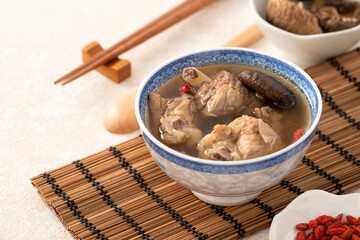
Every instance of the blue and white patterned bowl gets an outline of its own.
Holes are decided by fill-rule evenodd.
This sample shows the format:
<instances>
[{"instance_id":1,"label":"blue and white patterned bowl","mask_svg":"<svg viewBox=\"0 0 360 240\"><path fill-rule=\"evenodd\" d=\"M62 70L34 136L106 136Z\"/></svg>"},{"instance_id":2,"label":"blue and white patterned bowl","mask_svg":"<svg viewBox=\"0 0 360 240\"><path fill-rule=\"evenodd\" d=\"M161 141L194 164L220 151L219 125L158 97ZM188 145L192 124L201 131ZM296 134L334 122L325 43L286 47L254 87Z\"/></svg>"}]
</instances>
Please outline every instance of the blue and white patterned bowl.
<instances>
[{"instance_id":1,"label":"blue and white patterned bowl","mask_svg":"<svg viewBox=\"0 0 360 240\"><path fill-rule=\"evenodd\" d=\"M154 159L164 172L174 180L185 187L189 188L197 197L208 203L224 206L229 206L247 202L258 196L264 190L278 183L288 175L298 164L305 154L314 135L316 127L319 121L322 109L321 95L314 81L301 69L292 63L272 57L258 51L239 48L216 48L192 52L173 58L157 67L143 80L136 95L135 106L136 115L143 137L150 152ZM182 154L168 147L155 138L146 127L145 112L148 101L148 93L153 92L166 81L176 75L181 73L184 67L199 67L216 64L236 64L257 67L277 74L287 79L297 86L305 95L311 109L311 123L309 129L299 140L287 147L275 153L254 159L227 162L202 159Z\"/></svg>"}]
</instances>

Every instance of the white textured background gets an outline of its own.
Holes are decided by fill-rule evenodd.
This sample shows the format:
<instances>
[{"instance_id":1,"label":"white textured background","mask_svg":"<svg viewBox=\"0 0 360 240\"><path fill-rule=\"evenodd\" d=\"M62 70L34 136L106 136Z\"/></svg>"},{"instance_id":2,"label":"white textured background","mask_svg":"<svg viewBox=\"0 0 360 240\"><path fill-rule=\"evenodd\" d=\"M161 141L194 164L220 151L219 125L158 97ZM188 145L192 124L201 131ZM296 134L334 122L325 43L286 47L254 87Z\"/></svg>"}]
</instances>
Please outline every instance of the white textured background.
<instances>
[{"instance_id":1,"label":"white textured background","mask_svg":"<svg viewBox=\"0 0 360 240\"><path fill-rule=\"evenodd\" d=\"M171 57L187 51L222 45L254 22L249 9L248 2L244 0L221 0L121 56L132 61L132 76L120 84L116 84L94 71L66 86L54 85L53 81L81 63L81 48L96 39L105 49L180 2L180 0L109 0L105 1L95 0L78 1L68 0L44 0L18 1L0 0L0 239L73 239L47 205L40 198L30 183L30 178L45 171L53 169L138 135L139 132L123 135L114 135L107 132L102 125L105 109L121 94L138 85L148 72L156 66ZM250 46L276 56L282 55L265 38ZM251 235L245 240L268 239L268 228Z\"/></svg>"}]
</instances>

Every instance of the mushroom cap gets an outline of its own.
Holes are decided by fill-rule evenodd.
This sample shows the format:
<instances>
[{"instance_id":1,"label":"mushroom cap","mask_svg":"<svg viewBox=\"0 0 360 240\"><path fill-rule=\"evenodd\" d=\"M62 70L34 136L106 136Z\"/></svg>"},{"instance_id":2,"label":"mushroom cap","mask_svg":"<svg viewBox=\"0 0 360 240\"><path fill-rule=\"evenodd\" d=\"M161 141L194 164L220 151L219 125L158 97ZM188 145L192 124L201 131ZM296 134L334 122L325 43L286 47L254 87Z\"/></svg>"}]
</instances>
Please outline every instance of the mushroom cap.
<instances>
[{"instance_id":1,"label":"mushroom cap","mask_svg":"<svg viewBox=\"0 0 360 240\"><path fill-rule=\"evenodd\" d=\"M316 13L316 17L317 17L322 28L325 32L331 32L346 29L357 26L359 24L359 20L356 18L343 17L339 15L335 16L323 11Z\"/></svg>"},{"instance_id":2,"label":"mushroom cap","mask_svg":"<svg viewBox=\"0 0 360 240\"><path fill-rule=\"evenodd\" d=\"M319 24L317 19L311 12L304 8L302 3L297 5L289 0L269 0L267 7L267 18L269 22L278 27L290 32L303 35L314 34L322 33L323 32Z\"/></svg>"}]
</instances>

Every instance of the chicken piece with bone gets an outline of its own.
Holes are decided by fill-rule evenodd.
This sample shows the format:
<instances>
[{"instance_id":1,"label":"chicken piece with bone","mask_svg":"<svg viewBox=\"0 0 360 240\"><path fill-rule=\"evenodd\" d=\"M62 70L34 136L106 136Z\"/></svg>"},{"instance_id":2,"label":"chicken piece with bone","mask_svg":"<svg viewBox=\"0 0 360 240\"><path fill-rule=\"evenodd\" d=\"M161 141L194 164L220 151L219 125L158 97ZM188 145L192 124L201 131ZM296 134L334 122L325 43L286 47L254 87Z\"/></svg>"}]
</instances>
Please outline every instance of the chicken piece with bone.
<instances>
[{"instance_id":1,"label":"chicken piece with bone","mask_svg":"<svg viewBox=\"0 0 360 240\"><path fill-rule=\"evenodd\" d=\"M244 107L242 106L249 102L250 102L253 97L249 94L249 90L229 72L225 71L221 71L216 74L211 82L207 81L202 82L201 86L197 91L195 95L195 99L197 107L206 116L217 117L228 116L241 111Z\"/></svg>"},{"instance_id":2,"label":"chicken piece with bone","mask_svg":"<svg viewBox=\"0 0 360 240\"><path fill-rule=\"evenodd\" d=\"M196 107L194 99L186 95L182 96L184 97L170 99L161 97L158 93L149 93L150 110L155 117L161 122L159 127L161 139L166 143L171 144L180 144L184 143L187 144L196 143L202 136L202 131L196 127L194 123L195 119Z\"/></svg>"},{"instance_id":3,"label":"chicken piece with bone","mask_svg":"<svg viewBox=\"0 0 360 240\"><path fill-rule=\"evenodd\" d=\"M215 160L228 161L241 160L254 158L274 152L282 148L283 144L281 137L278 134L275 129L261 119L245 115L237 118L227 125L216 125L211 133L204 136L198 144L197 149L199 152L199 157L211 159Z\"/></svg>"},{"instance_id":4,"label":"chicken piece with bone","mask_svg":"<svg viewBox=\"0 0 360 240\"><path fill-rule=\"evenodd\" d=\"M265 107L258 108L254 108L253 112L257 118L260 118L264 120L264 122L265 122L271 126L278 132L283 132L286 130L287 126L286 122L281 113L274 109L269 106L263 106Z\"/></svg>"}]
</instances>

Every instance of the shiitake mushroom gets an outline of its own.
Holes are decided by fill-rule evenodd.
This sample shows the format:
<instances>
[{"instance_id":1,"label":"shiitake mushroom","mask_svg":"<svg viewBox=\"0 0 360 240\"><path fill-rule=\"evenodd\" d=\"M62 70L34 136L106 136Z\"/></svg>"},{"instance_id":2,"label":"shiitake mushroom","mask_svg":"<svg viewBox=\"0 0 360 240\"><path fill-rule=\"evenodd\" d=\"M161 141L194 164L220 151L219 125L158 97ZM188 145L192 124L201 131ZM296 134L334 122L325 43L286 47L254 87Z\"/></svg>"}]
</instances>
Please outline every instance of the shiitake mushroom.
<instances>
[{"instance_id":1,"label":"shiitake mushroom","mask_svg":"<svg viewBox=\"0 0 360 240\"><path fill-rule=\"evenodd\" d=\"M284 109L288 109L296 105L296 98L294 93L289 89L278 81L271 77L263 73L255 71L250 70L246 70L239 73L237 77L244 85L256 91L260 94L266 97L273 102L274 105Z\"/></svg>"}]
</instances>

